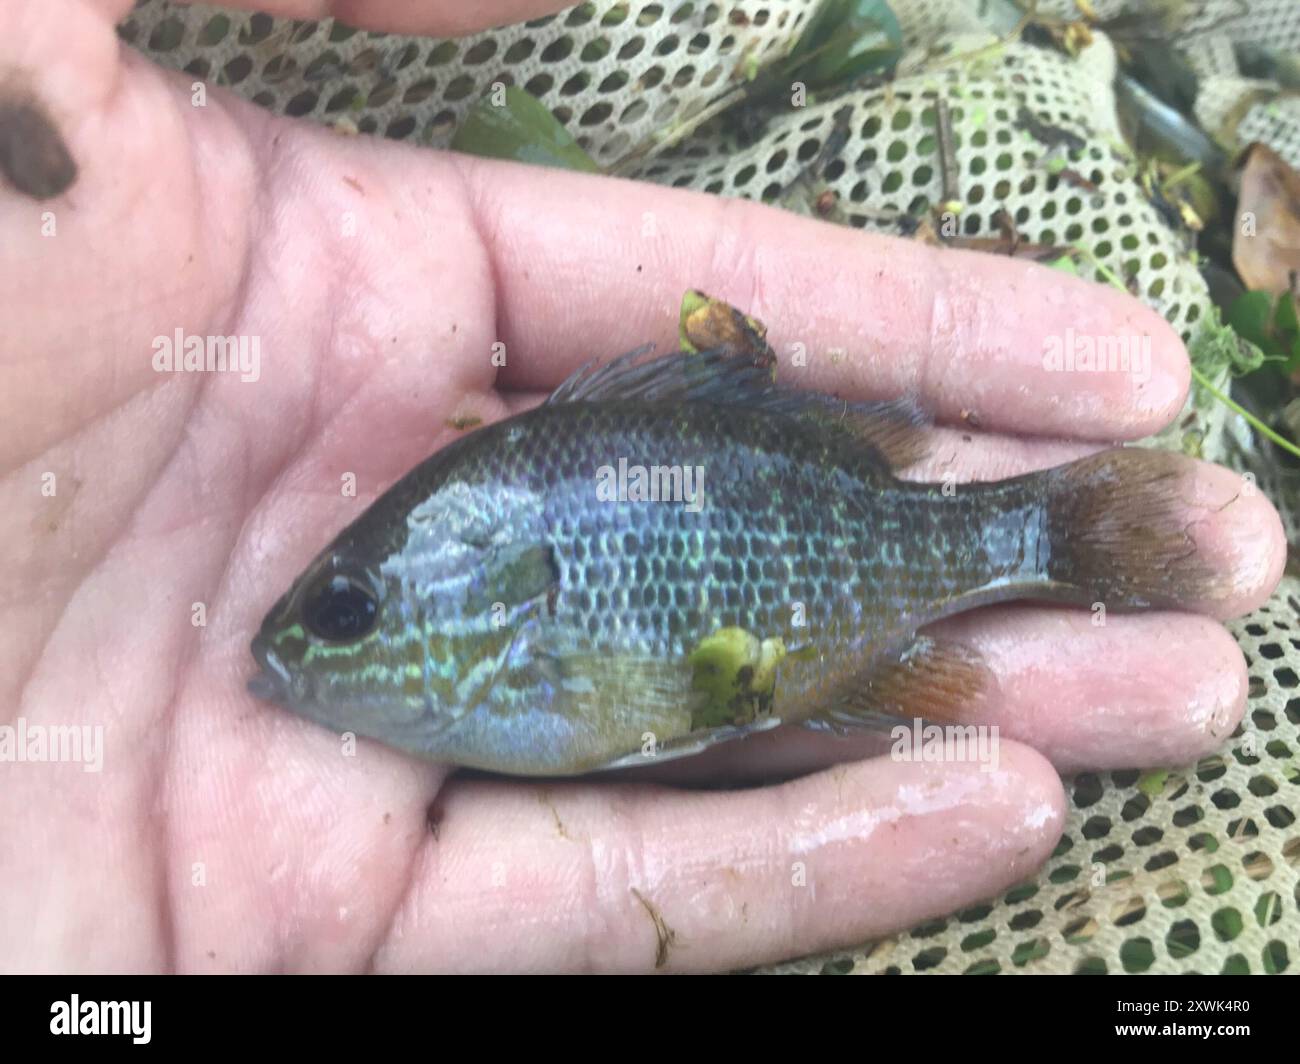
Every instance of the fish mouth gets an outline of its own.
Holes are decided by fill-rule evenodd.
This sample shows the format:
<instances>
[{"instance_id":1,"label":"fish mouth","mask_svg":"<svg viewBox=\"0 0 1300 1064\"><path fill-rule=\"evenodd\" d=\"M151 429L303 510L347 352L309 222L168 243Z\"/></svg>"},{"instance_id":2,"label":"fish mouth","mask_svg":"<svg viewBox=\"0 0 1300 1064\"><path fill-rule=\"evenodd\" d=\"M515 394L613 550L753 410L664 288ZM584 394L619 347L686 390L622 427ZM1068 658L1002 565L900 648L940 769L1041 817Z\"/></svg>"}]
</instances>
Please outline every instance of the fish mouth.
<instances>
[{"instance_id":1,"label":"fish mouth","mask_svg":"<svg viewBox=\"0 0 1300 1064\"><path fill-rule=\"evenodd\" d=\"M261 667L260 671L247 681L247 690L256 697L277 702L287 702L291 686L291 678L287 669L277 655L267 639L260 634L253 639L250 648L253 656Z\"/></svg>"}]
</instances>

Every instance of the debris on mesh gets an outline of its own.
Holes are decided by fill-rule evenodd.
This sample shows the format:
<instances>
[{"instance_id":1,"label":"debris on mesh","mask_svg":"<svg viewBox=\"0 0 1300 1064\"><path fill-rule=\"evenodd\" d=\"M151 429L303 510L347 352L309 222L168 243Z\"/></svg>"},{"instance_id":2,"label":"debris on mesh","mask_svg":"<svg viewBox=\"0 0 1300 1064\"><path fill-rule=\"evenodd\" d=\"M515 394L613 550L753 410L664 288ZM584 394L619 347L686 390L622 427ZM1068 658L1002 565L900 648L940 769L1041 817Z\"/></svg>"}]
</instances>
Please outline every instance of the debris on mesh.
<instances>
[{"instance_id":1,"label":"debris on mesh","mask_svg":"<svg viewBox=\"0 0 1300 1064\"><path fill-rule=\"evenodd\" d=\"M1114 75L1114 51L1099 36L1083 62L1023 44L1000 45L991 34L942 39L950 56L992 54L929 69L869 91L858 90L773 117L749 145L740 131L703 133L649 163L637 177L719 193L775 202L815 164L821 169L811 187L834 191L837 214L848 224L894 234L910 234L930 208L953 200L961 206L952 218L959 236L999 238L1004 214L1024 241L1061 248L1084 247L1105 270L1086 263L1078 271L1104 281L1107 271L1120 278L1189 337L1208 305L1207 290L1188 254L1187 233L1172 225L1136 182L1136 162L1121 138L1109 85ZM833 159L819 155L841 113L846 134ZM938 112L945 109L954 153L945 175ZM1111 107L1098 107L1097 99L1110 97Z\"/></svg>"},{"instance_id":2,"label":"debris on mesh","mask_svg":"<svg viewBox=\"0 0 1300 1064\"><path fill-rule=\"evenodd\" d=\"M121 37L164 66L231 89L274 112L356 131L445 148L473 106L496 86L519 86L546 106L598 166L648 181L768 202L856 227L922 239L937 217L949 242L1036 254L1085 276L1124 286L1168 319L1196 352L1224 333L1201 271L1187 214L1153 191L1124 135L1116 89L1119 57L1175 56L1195 86L1195 117L1228 156L1258 140L1300 168L1300 100L1269 63L1274 52L1300 53L1300 5L1293 0L1205 0L1191 5L1135 0L1039 0L1033 27L1012 0L890 0L903 45L892 80L865 78L840 89L758 107L718 107L795 48L820 0L729 0L728 4L666 0L605 0L457 40L412 38L205 6L142 0L118 28ZM780 965L779 972L1296 972L1299 892L1300 831L1294 822L1300 779L1300 579L1288 577L1267 606L1230 627L1248 657L1251 681L1246 719L1222 751L1185 770L1080 775L1069 782L1072 808L1061 845L1037 878L997 899L856 950ZM1281 510L1292 542L1300 531L1300 478L1257 451L1241 419L1198 387L1178 423L1156 441L1250 470ZM1224 359L1203 368L1215 388L1227 392L1233 367Z\"/></svg>"}]
</instances>

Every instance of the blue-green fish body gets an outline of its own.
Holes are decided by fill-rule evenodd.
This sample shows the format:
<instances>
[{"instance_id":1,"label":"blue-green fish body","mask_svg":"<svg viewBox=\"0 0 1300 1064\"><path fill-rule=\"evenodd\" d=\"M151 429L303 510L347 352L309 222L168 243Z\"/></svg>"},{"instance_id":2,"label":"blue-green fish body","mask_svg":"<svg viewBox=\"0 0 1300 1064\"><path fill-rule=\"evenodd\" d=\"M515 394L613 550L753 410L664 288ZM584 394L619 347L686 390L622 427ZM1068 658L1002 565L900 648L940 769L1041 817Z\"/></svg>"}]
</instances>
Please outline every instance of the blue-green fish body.
<instances>
[{"instance_id":1,"label":"blue-green fish body","mask_svg":"<svg viewBox=\"0 0 1300 1064\"><path fill-rule=\"evenodd\" d=\"M599 371L579 373L539 408L473 432L428 458L380 498L318 557L269 614L252 648L263 669L252 689L328 726L363 734L431 759L515 774L570 774L695 752L712 743L789 722L843 726L884 713L942 715L987 678L977 660L917 634L928 622L981 604L1029 597L1134 608L1171 605L1203 592L1204 580L1179 519L1177 497L1190 463L1160 452L1114 450L1053 470L995 483L957 486L903 482L890 472L923 450L924 425L907 403L857 404L776 388L763 368L717 350L637 362L638 351Z\"/></svg>"}]
</instances>

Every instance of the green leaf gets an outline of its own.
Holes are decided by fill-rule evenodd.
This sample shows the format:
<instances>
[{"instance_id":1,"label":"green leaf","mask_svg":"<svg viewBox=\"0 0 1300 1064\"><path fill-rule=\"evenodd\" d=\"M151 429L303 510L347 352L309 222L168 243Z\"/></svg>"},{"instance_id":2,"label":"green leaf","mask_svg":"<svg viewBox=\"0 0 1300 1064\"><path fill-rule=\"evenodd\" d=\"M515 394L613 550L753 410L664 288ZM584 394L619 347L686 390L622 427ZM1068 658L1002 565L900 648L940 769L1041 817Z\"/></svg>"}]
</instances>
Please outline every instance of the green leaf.
<instances>
[{"instance_id":1,"label":"green leaf","mask_svg":"<svg viewBox=\"0 0 1300 1064\"><path fill-rule=\"evenodd\" d=\"M833 82L850 81L874 73L883 73L893 68L900 53L900 48L884 42L882 46L863 49L852 49L824 75L812 74L815 84L822 85ZM876 38L872 43L881 43L880 38Z\"/></svg>"},{"instance_id":2,"label":"green leaf","mask_svg":"<svg viewBox=\"0 0 1300 1064\"><path fill-rule=\"evenodd\" d=\"M787 69L814 88L875 73L888 72L895 65L902 51L902 36L900 24L886 0L823 0L790 54Z\"/></svg>"},{"instance_id":3,"label":"green leaf","mask_svg":"<svg viewBox=\"0 0 1300 1064\"><path fill-rule=\"evenodd\" d=\"M1262 348L1271 347L1270 321L1273 316L1273 299L1269 293L1262 291L1247 291L1235 300L1228 310L1227 322L1240 336Z\"/></svg>"},{"instance_id":4,"label":"green leaf","mask_svg":"<svg viewBox=\"0 0 1300 1064\"><path fill-rule=\"evenodd\" d=\"M1150 771L1141 777L1137 784L1138 789L1144 794L1151 798L1158 797L1162 792L1170 773L1167 769Z\"/></svg>"},{"instance_id":5,"label":"green leaf","mask_svg":"<svg viewBox=\"0 0 1300 1064\"><path fill-rule=\"evenodd\" d=\"M578 144L547 107L523 89L515 86L506 86L503 104L493 103L492 93L480 100L467 115L451 141L452 149L470 154L588 172L600 172L600 168Z\"/></svg>"},{"instance_id":6,"label":"green leaf","mask_svg":"<svg viewBox=\"0 0 1300 1064\"><path fill-rule=\"evenodd\" d=\"M1300 321L1297 317L1296 299L1287 292L1279 296L1273 322L1276 331L1286 336L1294 336L1300 334Z\"/></svg>"},{"instance_id":7,"label":"green leaf","mask_svg":"<svg viewBox=\"0 0 1300 1064\"><path fill-rule=\"evenodd\" d=\"M1239 335L1260 349L1263 361L1282 363L1277 367L1283 374L1290 374L1300 368L1300 328L1294 298L1286 292L1274 299L1271 293L1258 290L1244 292L1228 309L1228 322Z\"/></svg>"},{"instance_id":8,"label":"green leaf","mask_svg":"<svg viewBox=\"0 0 1300 1064\"><path fill-rule=\"evenodd\" d=\"M1257 417L1242 407L1215 385L1225 370L1236 377L1252 372L1271 359L1255 344L1222 321L1217 306L1211 305L1209 314L1202 320L1201 327L1188 345L1193 380L1202 391L1214 397L1243 418L1259 433L1293 455L1300 457L1300 449L1291 441L1281 436ZM1247 316L1249 308L1248 304L1240 313Z\"/></svg>"},{"instance_id":9,"label":"green leaf","mask_svg":"<svg viewBox=\"0 0 1300 1064\"><path fill-rule=\"evenodd\" d=\"M1252 306L1248 304L1242 311L1244 328L1240 329L1223 322L1216 307L1212 307L1188 346L1192 367L1211 380L1218 379L1226 367L1233 376L1241 376L1257 369L1265 362L1265 353L1245 330L1251 323ZM1236 311L1244 296L1233 307L1230 315Z\"/></svg>"},{"instance_id":10,"label":"green leaf","mask_svg":"<svg viewBox=\"0 0 1300 1064\"><path fill-rule=\"evenodd\" d=\"M789 55L790 60L802 60L830 40L837 27L843 24L848 15L852 0L824 0L814 12L801 35Z\"/></svg>"},{"instance_id":11,"label":"green leaf","mask_svg":"<svg viewBox=\"0 0 1300 1064\"><path fill-rule=\"evenodd\" d=\"M1297 336L1291 344L1286 362L1281 365L1281 371L1290 376L1300 369L1300 336Z\"/></svg>"},{"instance_id":12,"label":"green leaf","mask_svg":"<svg viewBox=\"0 0 1300 1064\"><path fill-rule=\"evenodd\" d=\"M1273 316L1273 332L1278 336L1278 346L1282 349L1281 353L1285 361L1279 369L1288 375L1300 368L1300 320L1296 316L1296 298L1288 290L1278 296L1278 309Z\"/></svg>"},{"instance_id":13,"label":"green leaf","mask_svg":"<svg viewBox=\"0 0 1300 1064\"><path fill-rule=\"evenodd\" d=\"M1273 323L1285 361L1279 368L1286 375L1294 374L1300 367L1300 320L1297 316L1297 298L1289 293L1283 293L1279 297Z\"/></svg>"}]
</instances>

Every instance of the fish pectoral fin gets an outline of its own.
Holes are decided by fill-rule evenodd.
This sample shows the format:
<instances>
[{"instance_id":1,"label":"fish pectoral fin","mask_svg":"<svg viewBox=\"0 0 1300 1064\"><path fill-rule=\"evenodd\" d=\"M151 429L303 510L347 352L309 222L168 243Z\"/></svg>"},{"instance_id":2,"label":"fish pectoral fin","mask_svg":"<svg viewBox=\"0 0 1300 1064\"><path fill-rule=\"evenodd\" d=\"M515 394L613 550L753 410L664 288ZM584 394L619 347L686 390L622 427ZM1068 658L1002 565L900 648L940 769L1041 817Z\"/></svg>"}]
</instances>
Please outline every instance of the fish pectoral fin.
<instances>
[{"instance_id":1,"label":"fish pectoral fin","mask_svg":"<svg viewBox=\"0 0 1300 1064\"><path fill-rule=\"evenodd\" d=\"M841 731L888 728L901 719L919 718L966 723L997 683L984 657L963 644L921 635L903 653L860 674L830 705L804 722L806 728Z\"/></svg>"},{"instance_id":2,"label":"fish pectoral fin","mask_svg":"<svg viewBox=\"0 0 1300 1064\"><path fill-rule=\"evenodd\" d=\"M581 724L585 750L599 753L583 765L583 771L601 771L655 763L690 756L714 745L777 726L782 722L775 715L705 727L699 726L710 696L694 686L694 670L689 660L626 654L603 654L586 651L544 655L533 666L544 670L549 682L562 691L563 712Z\"/></svg>"},{"instance_id":3,"label":"fish pectoral fin","mask_svg":"<svg viewBox=\"0 0 1300 1064\"><path fill-rule=\"evenodd\" d=\"M661 740L688 729L695 698L690 689L690 673L672 661L650 656L623 654L567 651L541 654L548 676L563 689L570 712L582 715L590 722L605 721L612 726L636 726L655 733Z\"/></svg>"}]
</instances>

